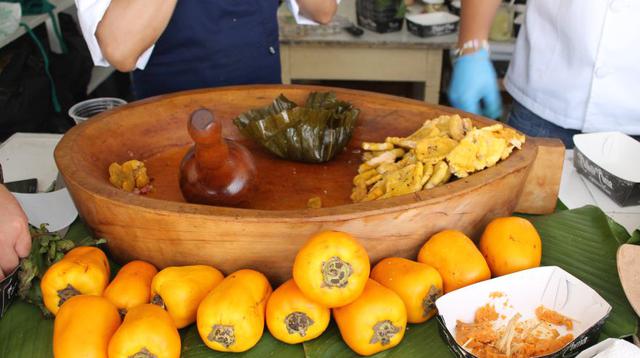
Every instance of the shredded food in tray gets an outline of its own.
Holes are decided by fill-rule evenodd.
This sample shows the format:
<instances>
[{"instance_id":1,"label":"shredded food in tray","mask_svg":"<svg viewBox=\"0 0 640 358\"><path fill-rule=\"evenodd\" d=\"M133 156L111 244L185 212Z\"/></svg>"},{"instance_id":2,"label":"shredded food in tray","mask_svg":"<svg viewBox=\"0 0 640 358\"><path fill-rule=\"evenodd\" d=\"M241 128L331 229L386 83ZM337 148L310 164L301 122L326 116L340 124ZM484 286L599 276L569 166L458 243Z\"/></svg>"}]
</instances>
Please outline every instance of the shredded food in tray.
<instances>
[{"instance_id":1,"label":"shredded food in tray","mask_svg":"<svg viewBox=\"0 0 640 358\"><path fill-rule=\"evenodd\" d=\"M495 292L490 293L489 297L492 298L500 298L506 295L504 293L499 291L495 291Z\"/></svg>"},{"instance_id":2,"label":"shredded food in tray","mask_svg":"<svg viewBox=\"0 0 640 358\"><path fill-rule=\"evenodd\" d=\"M487 304L477 309L473 323L467 323L457 320L456 329L456 341L464 348L479 358L525 358L546 355L558 351L573 340L573 334L569 333L561 335L555 326L565 326L569 331L574 327L571 319L557 312L542 306L537 307L535 311L536 318L527 320L521 320L522 316L518 312L504 325L499 325L496 321L499 316L493 305Z\"/></svg>"}]
</instances>

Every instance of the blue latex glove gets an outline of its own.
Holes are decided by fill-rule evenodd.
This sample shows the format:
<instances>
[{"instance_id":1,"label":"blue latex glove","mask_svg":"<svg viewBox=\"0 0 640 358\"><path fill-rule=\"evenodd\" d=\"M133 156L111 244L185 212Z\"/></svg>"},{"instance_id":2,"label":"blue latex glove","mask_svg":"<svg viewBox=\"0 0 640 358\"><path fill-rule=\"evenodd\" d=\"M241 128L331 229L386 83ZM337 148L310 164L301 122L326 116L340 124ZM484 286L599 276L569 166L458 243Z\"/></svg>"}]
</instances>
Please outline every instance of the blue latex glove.
<instances>
[{"instance_id":1,"label":"blue latex glove","mask_svg":"<svg viewBox=\"0 0 640 358\"><path fill-rule=\"evenodd\" d=\"M476 114L480 114L490 118L497 118L501 115L502 109L501 98L498 88L496 72L490 60L488 50L482 49L470 54L464 55L455 61L453 69L453 74L448 93L450 102L453 106L462 110Z\"/></svg>"}]
</instances>

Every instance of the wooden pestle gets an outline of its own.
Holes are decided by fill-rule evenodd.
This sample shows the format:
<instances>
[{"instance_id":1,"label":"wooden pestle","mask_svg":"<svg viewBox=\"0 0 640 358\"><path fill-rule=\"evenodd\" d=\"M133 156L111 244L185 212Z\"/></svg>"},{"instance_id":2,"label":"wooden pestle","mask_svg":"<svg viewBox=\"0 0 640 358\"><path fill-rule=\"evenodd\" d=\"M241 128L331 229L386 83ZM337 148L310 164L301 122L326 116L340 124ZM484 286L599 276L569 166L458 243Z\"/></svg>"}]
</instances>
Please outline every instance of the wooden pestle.
<instances>
[{"instance_id":1,"label":"wooden pestle","mask_svg":"<svg viewBox=\"0 0 640 358\"><path fill-rule=\"evenodd\" d=\"M223 138L221 121L215 118L214 114L206 109L200 109L193 112L188 123L188 131L195 143L183 158L180 168L180 187L183 195L187 202L220 206L241 206L249 200L249 196L256 182L257 171L252 156L245 147L233 141Z\"/></svg>"}]
</instances>

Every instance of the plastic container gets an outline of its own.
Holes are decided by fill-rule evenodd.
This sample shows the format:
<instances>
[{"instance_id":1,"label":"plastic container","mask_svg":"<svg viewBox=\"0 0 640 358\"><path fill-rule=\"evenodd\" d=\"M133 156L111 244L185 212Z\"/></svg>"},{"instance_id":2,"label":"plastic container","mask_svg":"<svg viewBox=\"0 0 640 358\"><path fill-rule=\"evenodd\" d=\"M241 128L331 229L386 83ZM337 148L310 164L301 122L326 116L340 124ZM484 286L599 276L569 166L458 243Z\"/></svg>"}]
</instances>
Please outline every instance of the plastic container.
<instances>
[{"instance_id":1,"label":"plastic container","mask_svg":"<svg viewBox=\"0 0 640 358\"><path fill-rule=\"evenodd\" d=\"M457 31L459 20L458 16L445 12L435 12L431 13L428 13L406 16L408 31L417 36L424 37L439 36L454 33Z\"/></svg>"},{"instance_id":2,"label":"plastic container","mask_svg":"<svg viewBox=\"0 0 640 358\"><path fill-rule=\"evenodd\" d=\"M460 16L461 10L461 1L459 0L454 0L449 3L449 11L453 14L459 16Z\"/></svg>"},{"instance_id":3,"label":"plastic container","mask_svg":"<svg viewBox=\"0 0 640 358\"><path fill-rule=\"evenodd\" d=\"M380 2L373 0L356 0L356 11L357 21L359 26L379 33L383 33L399 31L402 29L406 8L403 0L389 0L385 2Z\"/></svg>"},{"instance_id":4,"label":"plastic container","mask_svg":"<svg viewBox=\"0 0 640 358\"><path fill-rule=\"evenodd\" d=\"M75 122L77 125L89 118L96 115L127 103L124 99L105 97L103 98L98 98L86 100L78 103L74 105L69 109L68 114Z\"/></svg>"},{"instance_id":5,"label":"plastic container","mask_svg":"<svg viewBox=\"0 0 640 358\"><path fill-rule=\"evenodd\" d=\"M441 12L446 11L446 6L444 0L421 0L424 4L424 12L428 13L437 12Z\"/></svg>"},{"instance_id":6,"label":"plastic container","mask_svg":"<svg viewBox=\"0 0 640 358\"><path fill-rule=\"evenodd\" d=\"M4 315L14 299L17 295L19 282L17 273L18 269L17 267L14 271L9 274L2 280L0 280L0 319Z\"/></svg>"},{"instance_id":7,"label":"plastic container","mask_svg":"<svg viewBox=\"0 0 640 358\"><path fill-rule=\"evenodd\" d=\"M577 171L606 194L610 198L620 206L631 206L640 205L640 161L636 158L640 150L640 142L620 132L601 132L575 135L573 139L575 145L574 154L574 165Z\"/></svg>"},{"instance_id":8,"label":"plastic container","mask_svg":"<svg viewBox=\"0 0 640 358\"><path fill-rule=\"evenodd\" d=\"M513 27L514 23L515 9L513 5L506 3L500 5L497 11L492 24L489 35L489 39L493 41L507 41L511 39L513 35Z\"/></svg>"},{"instance_id":9,"label":"plastic container","mask_svg":"<svg viewBox=\"0 0 640 358\"><path fill-rule=\"evenodd\" d=\"M472 322L477 308L488 303L494 305L496 311L505 317L499 318L498 323L504 324L517 313L521 314L523 320L533 318L535 309L541 305L573 319L573 327L571 331L555 326L561 334L570 333L576 338L558 351L537 358L549 358L572 357L584 349L598 342L600 332L612 308L598 293L583 282L559 267L547 266L521 271L464 287L444 295L435 302L438 312L437 320L441 334L457 358L470 358L474 356L455 340L455 336L457 320ZM493 295L500 292L498 296Z\"/></svg>"}]
</instances>

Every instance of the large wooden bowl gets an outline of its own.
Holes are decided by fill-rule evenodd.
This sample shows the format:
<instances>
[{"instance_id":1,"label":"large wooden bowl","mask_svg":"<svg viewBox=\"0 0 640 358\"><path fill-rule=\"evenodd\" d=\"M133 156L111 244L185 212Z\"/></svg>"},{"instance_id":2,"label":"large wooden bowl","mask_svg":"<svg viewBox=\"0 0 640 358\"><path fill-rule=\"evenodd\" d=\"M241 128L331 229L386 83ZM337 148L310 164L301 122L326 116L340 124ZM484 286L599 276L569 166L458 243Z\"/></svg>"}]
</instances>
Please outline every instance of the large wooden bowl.
<instances>
[{"instance_id":1,"label":"large wooden bowl","mask_svg":"<svg viewBox=\"0 0 640 358\"><path fill-rule=\"evenodd\" d=\"M98 236L107 238L110 250L118 260L144 259L160 267L201 263L210 264L228 273L241 268L255 268L265 273L276 283L291 277L291 266L297 251L312 234L322 230L338 230L351 233L365 246L374 263L383 257L396 256L415 258L419 248L431 234L444 229L455 228L475 237L491 218L512 214L524 191L539 195L540 179L535 190L528 189L526 183L540 146L530 137L523 148L494 167L434 189L385 200L353 204L349 200L353 179L360 161L359 145L363 141L381 141L388 136L403 136L412 133L427 119L457 110L391 96L351 90L333 89L341 99L351 102L361 110L358 126L347 149L330 162L323 164L303 164L278 159L242 136L231 122L234 117L249 109L267 105L280 93L301 104L310 90L327 90L327 88L300 86L245 86L184 92L133 103L98 116L70 130L62 139L55 151L57 165L81 215ZM259 188L249 207L243 209L207 206L184 203L178 184L179 161L192 142L187 132L187 119L191 112L200 107L211 108L224 122L224 135L249 147L254 155L259 173ZM109 185L107 168L112 161L122 162L132 158L144 160L154 181L155 193L145 196L130 194ZM306 209L307 200L313 196L321 196L325 207L318 209ZM489 120L472 116L478 125L492 124ZM525 211L537 211L528 204L520 202ZM550 194L554 206L557 189L552 188ZM543 177L554 178L554 173L546 173Z\"/></svg>"}]
</instances>

